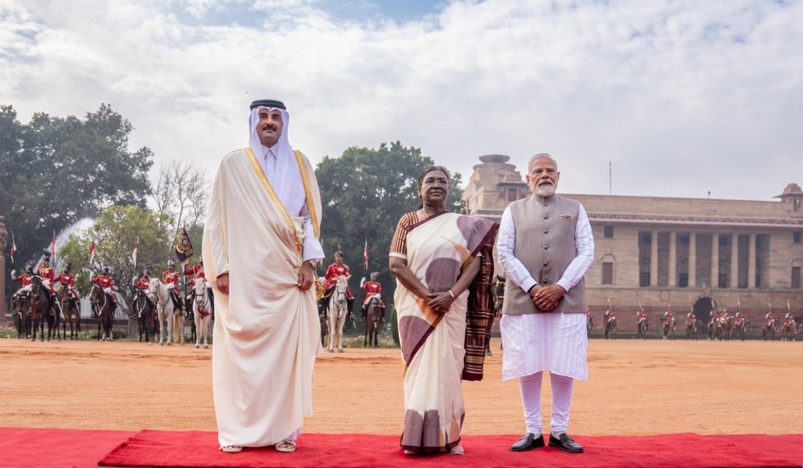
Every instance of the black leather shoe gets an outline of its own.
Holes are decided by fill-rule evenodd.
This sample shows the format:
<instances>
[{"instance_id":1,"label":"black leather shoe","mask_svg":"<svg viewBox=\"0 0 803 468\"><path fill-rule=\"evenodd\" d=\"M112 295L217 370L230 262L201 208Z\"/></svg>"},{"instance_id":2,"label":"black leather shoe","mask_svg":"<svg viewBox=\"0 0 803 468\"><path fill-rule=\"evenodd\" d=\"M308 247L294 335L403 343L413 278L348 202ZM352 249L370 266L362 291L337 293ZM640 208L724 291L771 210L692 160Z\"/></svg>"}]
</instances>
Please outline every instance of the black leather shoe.
<instances>
[{"instance_id":1,"label":"black leather shoe","mask_svg":"<svg viewBox=\"0 0 803 468\"><path fill-rule=\"evenodd\" d=\"M510 448L511 451L515 451L520 452L529 451L536 448L541 448L545 446L543 435L539 435L537 438L534 433L527 433L517 442L513 444Z\"/></svg>"},{"instance_id":2,"label":"black leather shoe","mask_svg":"<svg viewBox=\"0 0 803 468\"><path fill-rule=\"evenodd\" d=\"M563 433L557 439L550 433L549 442L549 447L556 447L563 451L571 453L583 453L584 451L583 447L578 444L567 434Z\"/></svg>"}]
</instances>

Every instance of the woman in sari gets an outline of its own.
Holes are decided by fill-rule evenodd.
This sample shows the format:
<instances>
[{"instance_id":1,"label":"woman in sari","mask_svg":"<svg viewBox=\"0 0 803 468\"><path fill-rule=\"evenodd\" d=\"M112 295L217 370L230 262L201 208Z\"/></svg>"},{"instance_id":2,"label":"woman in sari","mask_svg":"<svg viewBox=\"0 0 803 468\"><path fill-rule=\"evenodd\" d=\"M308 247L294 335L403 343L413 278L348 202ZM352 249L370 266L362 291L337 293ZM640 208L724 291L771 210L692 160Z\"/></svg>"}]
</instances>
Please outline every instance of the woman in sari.
<instances>
[{"instance_id":1,"label":"woman in sari","mask_svg":"<svg viewBox=\"0 0 803 468\"><path fill-rule=\"evenodd\" d=\"M457 215L446 210L449 174L445 167L435 166L424 170L418 180L418 191L423 203L419 210L405 215L399 220L390 250L389 268L398 280L394 297L405 372L404 381L405 416L401 447L408 454L436 453L449 452L461 455L460 432L465 414L461 380L481 380L485 349L492 321L492 307L490 289L493 267L492 251L498 225L484 218Z\"/></svg>"}]
</instances>

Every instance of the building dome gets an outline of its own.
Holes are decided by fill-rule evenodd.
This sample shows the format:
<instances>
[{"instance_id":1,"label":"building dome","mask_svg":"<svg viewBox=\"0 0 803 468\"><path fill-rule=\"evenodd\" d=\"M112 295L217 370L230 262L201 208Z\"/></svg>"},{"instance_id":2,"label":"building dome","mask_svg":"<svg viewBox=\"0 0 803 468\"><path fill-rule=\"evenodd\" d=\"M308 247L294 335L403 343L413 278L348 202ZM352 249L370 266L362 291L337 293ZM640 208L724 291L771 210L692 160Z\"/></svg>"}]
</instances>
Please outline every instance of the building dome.
<instances>
[{"instance_id":1,"label":"building dome","mask_svg":"<svg viewBox=\"0 0 803 468\"><path fill-rule=\"evenodd\" d=\"M491 154L487 155L483 155L478 158L484 163L507 163L510 159L510 157L506 155L496 154Z\"/></svg>"}]
</instances>

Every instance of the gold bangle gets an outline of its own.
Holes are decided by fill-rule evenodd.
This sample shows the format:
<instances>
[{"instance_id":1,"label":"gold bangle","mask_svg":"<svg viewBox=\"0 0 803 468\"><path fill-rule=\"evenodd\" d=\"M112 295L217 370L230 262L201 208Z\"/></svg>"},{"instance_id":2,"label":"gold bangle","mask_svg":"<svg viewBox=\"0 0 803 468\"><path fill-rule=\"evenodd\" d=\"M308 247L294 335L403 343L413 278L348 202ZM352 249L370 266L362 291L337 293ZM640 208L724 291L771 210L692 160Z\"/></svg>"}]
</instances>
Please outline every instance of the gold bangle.
<instances>
[{"instance_id":1,"label":"gold bangle","mask_svg":"<svg viewBox=\"0 0 803 468\"><path fill-rule=\"evenodd\" d=\"M455 300L455 296L451 290L448 290L448 292L453 300L454 298Z\"/></svg>"}]
</instances>

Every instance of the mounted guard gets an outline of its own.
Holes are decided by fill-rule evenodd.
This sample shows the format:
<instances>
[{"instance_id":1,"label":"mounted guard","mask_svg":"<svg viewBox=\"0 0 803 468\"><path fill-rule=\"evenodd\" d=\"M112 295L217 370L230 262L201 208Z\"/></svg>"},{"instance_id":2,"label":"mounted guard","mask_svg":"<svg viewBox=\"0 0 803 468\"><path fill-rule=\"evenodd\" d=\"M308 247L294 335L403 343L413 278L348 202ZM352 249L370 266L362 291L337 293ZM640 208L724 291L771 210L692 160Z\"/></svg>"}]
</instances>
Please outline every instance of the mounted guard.
<instances>
[{"instance_id":1,"label":"mounted guard","mask_svg":"<svg viewBox=\"0 0 803 468\"><path fill-rule=\"evenodd\" d=\"M104 265L102 269L102 274L92 279L91 283L97 284L102 288L108 299L110 299L112 307L111 314L113 317L117 307L117 299L112 290L114 286L114 281L111 275L109 265ZM92 314L94 319L97 315L93 308Z\"/></svg>"},{"instance_id":2,"label":"mounted guard","mask_svg":"<svg viewBox=\"0 0 803 468\"><path fill-rule=\"evenodd\" d=\"M194 288L195 283L197 279L202 279L206 281L203 265L203 258L199 256L199 263L190 268L184 267L184 274L193 277L187 282L187 286L191 289ZM212 288L207 281L207 291L211 304L211 309L212 315L214 318L214 294Z\"/></svg>"},{"instance_id":3,"label":"mounted guard","mask_svg":"<svg viewBox=\"0 0 803 468\"><path fill-rule=\"evenodd\" d=\"M366 320L368 308L370 304L371 299L375 297L379 298L382 318L382 322L385 323L385 303L382 301L381 296L382 289L381 285L377 280L379 272L374 272L370 274L370 280L366 282L364 277L362 280L361 289L365 290L365 297L362 304L362 317L364 322Z\"/></svg>"},{"instance_id":4,"label":"mounted guard","mask_svg":"<svg viewBox=\"0 0 803 468\"><path fill-rule=\"evenodd\" d=\"M178 287L179 277L179 273L176 271L175 262L171 259L167 261L168 269L162 273L161 281L163 282L169 291L175 310L181 310L181 306L176 289Z\"/></svg>"},{"instance_id":5,"label":"mounted guard","mask_svg":"<svg viewBox=\"0 0 803 468\"><path fill-rule=\"evenodd\" d=\"M56 292L53 284L56 278L55 271L49 264L50 258L50 252L45 252L42 257L40 266L37 270L37 275L42 279L42 285L46 287L50 293L49 306L51 315L57 307L61 313L60 306L57 301Z\"/></svg>"},{"instance_id":6,"label":"mounted guard","mask_svg":"<svg viewBox=\"0 0 803 468\"><path fill-rule=\"evenodd\" d=\"M13 295L13 299L29 294L31 290L31 286L32 278L34 275L32 266L30 264L26 266L25 272L15 277L15 271L12 271L11 274L12 281L21 283L22 287Z\"/></svg>"},{"instance_id":7,"label":"mounted guard","mask_svg":"<svg viewBox=\"0 0 803 468\"><path fill-rule=\"evenodd\" d=\"M55 282L59 283L66 288L71 297L71 300L77 303L80 301L80 297L75 287L75 275L71 274L72 263L68 261L66 265L65 265L61 274L55 278Z\"/></svg>"},{"instance_id":8,"label":"mounted guard","mask_svg":"<svg viewBox=\"0 0 803 468\"><path fill-rule=\"evenodd\" d=\"M150 299L147 294L149 287L151 279L151 273L149 268L145 268L141 276L134 285L134 287L137 293L137 300L146 300L153 305ZM142 308L139 308L138 317L142 312Z\"/></svg>"},{"instance_id":9,"label":"mounted guard","mask_svg":"<svg viewBox=\"0 0 803 468\"><path fill-rule=\"evenodd\" d=\"M335 289L337 282L337 278L342 276L346 277L350 276L350 271L348 265L343 264L343 258L342 253L339 251L335 253L335 263L329 265L324 276L325 282L324 284L325 292L321 300L321 302L324 306L323 310L326 310L330 298ZM349 287L346 292L347 298L349 316L353 313L353 308L354 296Z\"/></svg>"}]
</instances>

